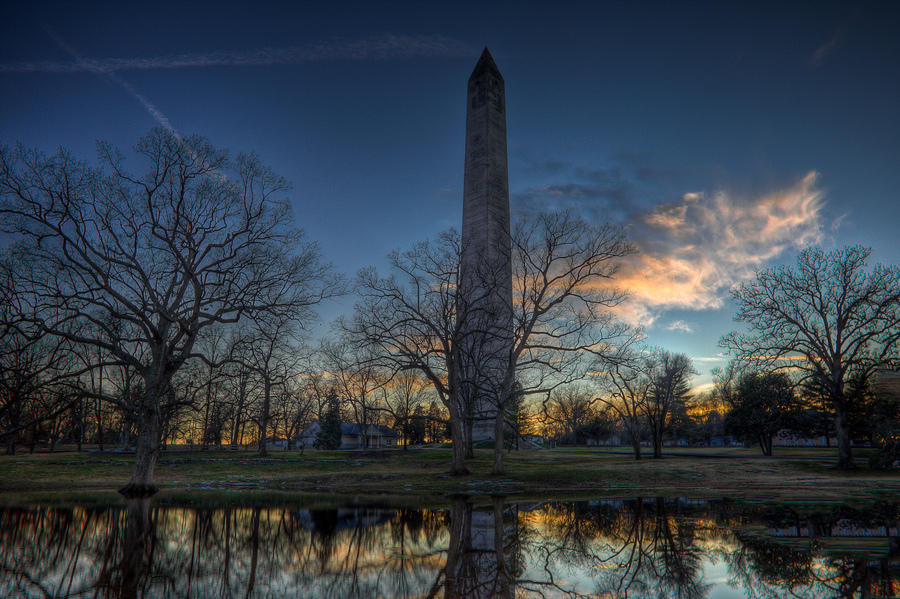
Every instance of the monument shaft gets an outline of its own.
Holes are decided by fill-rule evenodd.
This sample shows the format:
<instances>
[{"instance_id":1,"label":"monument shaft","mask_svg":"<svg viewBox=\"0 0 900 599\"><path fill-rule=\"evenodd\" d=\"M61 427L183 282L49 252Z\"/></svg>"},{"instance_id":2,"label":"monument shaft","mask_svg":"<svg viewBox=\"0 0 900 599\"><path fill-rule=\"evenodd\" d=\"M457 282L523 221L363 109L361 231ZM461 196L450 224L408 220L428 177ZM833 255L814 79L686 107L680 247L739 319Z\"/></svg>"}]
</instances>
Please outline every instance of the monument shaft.
<instances>
[{"instance_id":1,"label":"monument shaft","mask_svg":"<svg viewBox=\"0 0 900 599\"><path fill-rule=\"evenodd\" d=\"M460 358L463 387L469 413L473 420L472 433L473 440L493 438L494 422L498 407L506 393L507 368L512 340L512 299L507 141L504 80L486 47L468 81L461 263L458 314L463 320Z\"/></svg>"}]
</instances>

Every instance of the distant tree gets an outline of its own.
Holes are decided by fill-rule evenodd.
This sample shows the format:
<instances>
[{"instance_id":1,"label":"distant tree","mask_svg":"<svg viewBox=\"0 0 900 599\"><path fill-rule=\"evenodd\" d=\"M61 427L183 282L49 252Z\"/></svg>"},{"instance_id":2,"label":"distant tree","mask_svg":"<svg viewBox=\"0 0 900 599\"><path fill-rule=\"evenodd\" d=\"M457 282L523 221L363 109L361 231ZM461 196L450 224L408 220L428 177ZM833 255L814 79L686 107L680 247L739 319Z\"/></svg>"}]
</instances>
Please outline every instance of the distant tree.
<instances>
[{"instance_id":1,"label":"distant tree","mask_svg":"<svg viewBox=\"0 0 900 599\"><path fill-rule=\"evenodd\" d=\"M900 341L900 267L876 264L871 270L866 267L872 250L858 245L828 252L810 247L799 254L796 267L782 266L758 272L754 280L742 284L731 292L738 307L735 319L750 326L749 333L733 332L723 337L719 343L741 360L758 362L767 370L792 368L804 378L817 377L824 386L830 410L834 410L840 469L853 467L851 451L851 417L857 406L847 388L853 371L862 371L865 378L887 360Z\"/></svg>"},{"instance_id":2,"label":"distant tree","mask_svg":"<svg viewBox=\"0 0 900 599\"><path fill-rule=\"evenodd\" d=\"M651 390L651 379L645 367L647 362L639 352L625 351L608 369L600 379L602 387L602 394L598 399L616 413L630 441L635 460L641 460L641 439L646 427L644 408Z\"/></svg>"},{"instance_id":3,"label":"distant tree","mask_svg":"<svg viewBox=\"0 0 900 599\"><path fill-rule=\"evenodd\" d=\"M414 441L413 439L416 435L412 422L414 415L422 405L428 395L428 384L416 372L401 372L382 388L390 387L390 391L384 390L384 408L393 420L395 429L399 432L402 438L402 446L405 451L409 443L421 442L421 434Z\"/></svg>"},{"instance_id":4,"label":"distant tree","mask_svg":"<svg viewBox=\"0 0 900 599\"><path fill-rule=\"evenodd\" d=\"M452 426L436 402L431 401L426 416L426 437L432 443L439 443L450 436L447 432L447 425Z\"/></svg>"},{"instance_id":5,"label":"distant tree","mask_svg":"<svg viewBox=\"0 0 900 599\"><path fill-rule=\"evenodd\" d=\"M3 261L0 265L0 334L0 442L5 442L7 455L16 452L16 439L27 429L32 428L32 440L36 439L36 432L42 423L55 423L63 412L72 410L81 398L73 393L68 393L59 385L76 374L72 362L71 343L62 338L45 336L34 322L36 318L30 298L18 291L16 284L16 271L11 262Z\"/></svg>"},{"instance_id":6,"label":"distant tree","mask_svg":"<svg viewBox=\"0 0 900 599\"><path fill-rule=\"evenodd\" d=\"M312 422L315 410L315 400L306 392L306 388L302 385L297 383L293 377L287 380L281 387L279 393L275 396L272 408L276 434L282 434L286 442L286 450L293 450L296 437Z\"/></svg>"},{"instance_id":7,"label":"distant tree","mask_svg":"<svg viewBox=\"0 0 900 599\"><path fill-rule=\"evenodd\" d=\"M878 446L880 450L877 456L871 459L872 466L881 469L894 468L896 464L900 463L900 372L885 370L879 372L874 384L876 397L871 424L872 441ZM900 365L895 363L894 368Z\"/></svg>"},{"instance_id":8,"label":"distant tree","mask_svg":"<svg viewBox=\"0 0 900 599\"><path fill-rule=\"evenodd\" d=\"M201 137L180 138L164 129L155 129L138 141L135 151L147 167L141 176L125 170L125 156L105 143L98 144L100 168L91 167L62 150L51 157L22 147L0 150L0 229L16 239L15 252L28 267L17 270L17 280L35 300L41 318L33 322L43 333L102 350L110 364L130 368L141 378L140 394L131 396L132 403L118 405L129 412L138 430L135 464L125 494L153 492L153 471L159 455L167 397L172 397L172 378L191 358L202 358L194 348L200 332L219 323L233 323L250 316L275 313L298 306L311 308L339 290L316 245L305 241L291 225L291 206L282 196L289 186L251 154L232 160ZM115 403L121 400L100 390L103 399Z\"/></svg>"},{"instance_id":9,"label":"distant tree","mask_svg":"<svg viewBox=\"0 0 900 599\"><path fill-rule=\"evenodd\" d=\"M408 437L408 442L412 444L426 443L427 419L425 406L420 404L415 407L407 425L406 434Z\"/></svg>"},{"instance_id":10,"label":"distant tree","mask_svg":"<svg viewBox=\"0 0 900 599\"><path fill-rule=\"evenodd\" d=\"M574 444L578 442L577 431L584 431L595 415L593 407L597 400L587 388L577 385L567 387L554 390L543 404L543 417L545 422L553 425L557 432L557 441L566 444Z\"/></svg>"},{"instance_id":11,"label":"distant tree","mask_svg":"<svg viewBox=\"0 0 900 599\"><path fill-rule=\"evenodd\" d=\"M575 430L576 439L578 443L588 443L588 439L594 439L598 441L609 439L614 433L616 426L616 417L614 412L608 408L604 409L593 409L587 421Z\"/></svg>"},{"instance_id":12,"label":"distant tree","mask_svg":"<svg viewBox=\"0 0 900 599\"><path fill-rule=\"evenodd\" d=\"M256 419L258 434L258 452L261 457L267 456L267 439L271 428L273 395L285 393L289 378L297 372L298 363L302 356L302 351L299 345L301 314L289 307L276 314L258 316L240 328L236 336L236 351L232 355L232 359L240 360L240 367L247 370L256 381L261 395Z\"/></svg>"},{"instance_id":13,"label":"distant tree","mask_svg":"<svg viewBox=\"0 0 900 599\"><path fill-rule=\"evenodd\" d=\"M383 397L383 389L389 377L382 369L371 347L348 342L345 338L340 340L323 342L320 351L329 374L335 392L348 408L353 421L360 428L364 447L368 447L369 439L369 428L377 422Z\"/></svg>"},{"instance_id":14,"label":"distant tree","mask_svg":"<svg viewBox=\"0 0 900 599\"><path fill-rule=\"evenodd\" d=\"M322 420L320 420L320 429L316 436L315 447L319 449L338 449L341 445L341 419L339 402L337 397L333 395L329 400L325 411Z\"/></svg>"},{"instance_id":15,"label":"distant tree","mask_svg":"<svg viewBox=\"0 0 900 599\"><path fill-rule=\"evenodd\" d=\"M684 354L676 354L663 349L656 349L644 358L643 367L649 379L649 390L641 408L647 422L653 444L653 458L661 458L663 438L671 428L674 416L683 410L683 406L690 398L689 394L691 377L697 373L688 357Z\"/></svg>"},{"instance_id":16,"label":"distant tree","mask_svg":"<svg viewBox=\"0 0 900 599\"><path fill-rule=\"evenodd\" d=\"M773 439L780 429L795 427L797 420L797 410L798 406L793 383L785 373L778 372L772 373L749 372L742 375L736 386L732 399L731 409L726 416L725 423L726 431L745 441L757 442L765 456L771 456Z\"/></svg>"}]
</instances>

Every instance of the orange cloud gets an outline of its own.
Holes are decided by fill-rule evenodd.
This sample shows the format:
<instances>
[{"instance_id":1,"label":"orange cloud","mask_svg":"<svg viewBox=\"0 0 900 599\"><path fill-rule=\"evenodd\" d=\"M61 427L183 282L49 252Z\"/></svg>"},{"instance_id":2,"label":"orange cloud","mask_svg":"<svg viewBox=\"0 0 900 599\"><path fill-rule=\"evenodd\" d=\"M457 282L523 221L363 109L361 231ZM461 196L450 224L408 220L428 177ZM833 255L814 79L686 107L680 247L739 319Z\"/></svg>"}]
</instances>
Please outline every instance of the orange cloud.
<instances>
[{"instance_id":1,"label":"orange cloud","mask_svg":"<svg viewBox=\"0 0 900 599\"><path fill-rule=\"evenodd\" d=\"M751 277L757 270L789 249L797 249L821 242L823 238L823 192L816 187L817 173L810 172L792 186L755 198L740 198L726 191L720 191L713 194L687 193L678 201L656 207L631 225L632 236L641 251L628 259L617 277L616 284L630 293L630 297L619 309L619 316L634 324L649 326L667 309L703 310L720 308L731 286Z\"/></svg>"}]
</instances>

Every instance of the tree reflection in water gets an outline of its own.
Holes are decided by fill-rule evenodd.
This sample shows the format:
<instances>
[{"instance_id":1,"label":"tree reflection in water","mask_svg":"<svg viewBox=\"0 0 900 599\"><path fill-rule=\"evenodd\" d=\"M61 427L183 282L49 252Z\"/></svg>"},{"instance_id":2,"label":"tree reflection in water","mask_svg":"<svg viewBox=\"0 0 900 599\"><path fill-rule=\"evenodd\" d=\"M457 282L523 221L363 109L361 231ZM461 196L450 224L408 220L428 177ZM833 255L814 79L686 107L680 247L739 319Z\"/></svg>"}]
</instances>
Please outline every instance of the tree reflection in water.
<instances>
[{"instance_id":1,"label":"tree reflection in water","mask_svg":"<svg viewBox=\"0 0 900 599\"><path fill-rule=\"evenodd\" d=\"M657 499L611 500L569 503L513 504L500 497L454 497L448 510L365 507L314 509L258 507L191 509L152 504L149 499L129 499L124 507L10 508L0 510L0 596L5 597L383 597L387 598L640 597L709 598L718 586L730 585L748 597L880 597L900 594L897 506L880 505L865 513L842 508L827 514L801 516L790 510L753 511L725 503L702 503Z\"/></svg>"}]
</instances>

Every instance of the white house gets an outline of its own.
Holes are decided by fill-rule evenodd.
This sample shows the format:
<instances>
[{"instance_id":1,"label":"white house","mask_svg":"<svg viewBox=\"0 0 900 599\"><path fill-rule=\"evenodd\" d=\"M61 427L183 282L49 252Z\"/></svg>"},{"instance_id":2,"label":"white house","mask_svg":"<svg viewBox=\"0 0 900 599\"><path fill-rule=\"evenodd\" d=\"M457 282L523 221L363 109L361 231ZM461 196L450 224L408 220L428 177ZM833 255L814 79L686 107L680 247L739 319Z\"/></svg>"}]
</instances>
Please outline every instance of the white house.
<instances>
[{"instance_id":1,"label":"white house","mask_svg":"<svg viewBox=\"0 0 900 599\"><path fill-rule=\"evenodd\" d=\"M369 425L365 427L365 435L362 427L354 423L341 423L341 449L380 448L388 448L397 447L399 436L389 427L377 425ZM295 438L298 446L302 443L303 447L308 448L314 447L318 435L321 430L321 425L319 421L315 420Z\"/></svg>"}]
</instances>

